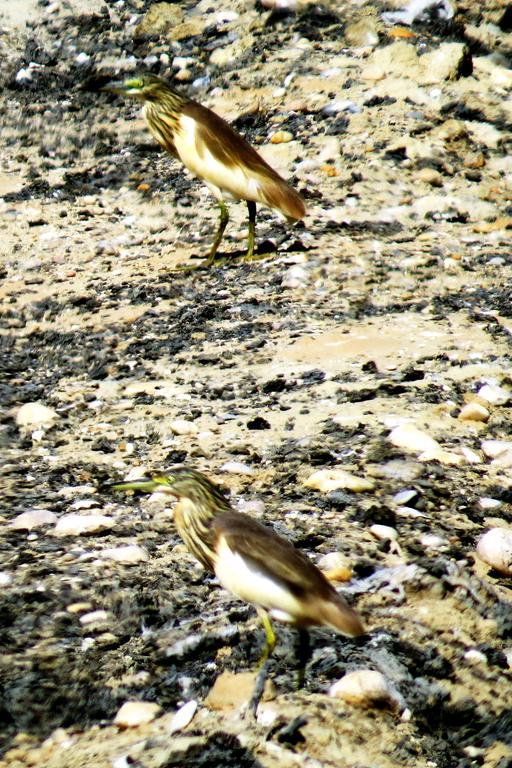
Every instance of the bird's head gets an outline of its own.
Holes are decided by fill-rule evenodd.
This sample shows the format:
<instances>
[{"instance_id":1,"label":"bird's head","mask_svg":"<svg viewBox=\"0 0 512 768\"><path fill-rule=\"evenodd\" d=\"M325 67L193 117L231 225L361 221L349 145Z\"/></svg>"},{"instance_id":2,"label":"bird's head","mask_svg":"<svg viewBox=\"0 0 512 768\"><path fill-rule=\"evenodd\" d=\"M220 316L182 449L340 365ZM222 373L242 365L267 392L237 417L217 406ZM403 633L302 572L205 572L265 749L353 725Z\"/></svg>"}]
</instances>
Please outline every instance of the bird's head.
<instances>
[{"instance_id":1,"label":"bird's head","mask_svg":"<svg viewBox=\"0 0 512 768\"><path fill-rule=\"evenodd\" d=\"M107 91L127 97L137 99L143 101L157 101L164 95L168 93L170 87L165 80L155 75L149 74L145 74L140 76L132 76L123 80L117 81L111 81L102 86L100 90Z\"/></svg>"},{"instance_id":2,"label":"bird's head","mask_svg":"<svg viewBox=\"0 0 512 768\"><path fill-rule=\"evenodd\" d=\"M130 481L108 484L110 488L117 490L137 490L150 493L158 491L169 494L179 499L186 498L197 504L205 504L224 507L230 505L220 488L211 482L204 474L189 468L177 468L166 474L154 475L150 478L142 478Z\"/></svg>"}]
</instances>

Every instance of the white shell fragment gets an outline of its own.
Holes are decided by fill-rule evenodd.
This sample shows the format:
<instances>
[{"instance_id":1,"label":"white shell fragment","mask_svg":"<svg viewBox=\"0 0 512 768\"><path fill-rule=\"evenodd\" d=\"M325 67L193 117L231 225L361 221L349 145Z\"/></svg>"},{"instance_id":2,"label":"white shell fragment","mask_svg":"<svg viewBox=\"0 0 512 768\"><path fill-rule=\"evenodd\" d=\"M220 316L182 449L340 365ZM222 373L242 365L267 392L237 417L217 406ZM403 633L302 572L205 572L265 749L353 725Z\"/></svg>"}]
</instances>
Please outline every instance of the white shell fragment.
<instances>
[{"instance_id":1,"label":"white shell fragment","mask_svg":"<svg viewBox=\"0 0 512 768\"><path fill-rule=\"evenodd\" d=\"M339 698L352 705L365 708L378 707L386 707L395 711L401 711L404 707L404 700L398 692L382 673L374 670L363 669L349 673L331 686L328 694L332 697Z\"/></svg>"},{"instance_id":2,"label":"white shell fragment","mask_svg":"<svg viewBox=\"0 0 512 768\"><path fill-rule=\"evenodd\" d=\"M43 509L32 509L15 517L10 523L10 528L17 530L30 530L44 526L44 525L53 524L57 521L57 516L49 510Z\"/></svg>"},{"instance_id":3,"label":"white shell fragment","mask_svg":"<svg viewBox=\"0 0 512 768\"><path fill-rule=\"evenodd\" d=\"M476 549L478 556L485 562L490 565L498 571L506 575L512 575L512 529L508 528L497 527L491 529L479 539Z\"/></svg>"},{"instance_id":4,"label":"white shell fragment","mask_svg":"<svg viewBox=\"0 0 512 768\"><path fill-rule=\"evenodd\" d=\"M372 491L375 487L375 482L369 479L358 477L342 469L326 469L315 472L306 479L303 484L307 487L327 493L342 489L349 490L355 492L363 492Z\"/></svg>"},{"instance_id":5,"label":"white shell fragment","mask_svg":"<svg viewBox=\"0 0 512 768\"><path fill-rule=\"evenodd\" d=\"M169 726L169 733L172 734L180 731L188 725L192 720L197 710L197 703L195 700L191 700L179 708L175 714Z\"/></svg>"},{"instance_id":6,"label":"white shell fragment","mask_svg":"<svg viewBox=\"0 0 512 768\"><path fill-rule=\"evenodd\" d=\"M114 722L118 726L126 728L131 727L135 727L152 722L157 716L161 709L159 705L151 702L135 701L131 702L127 702L120 708L115 717Z\"/></svg>"},{"instance_id":7,"label":"white shell fragment","mask_svg":"<svg viewBox=\"0 0 512 768\"><path fill-rule=\"evenodd\" d=\"M72 513L63 516L58 521L53 532L55 536L68 536L94 533L100 530L113 527L115 523L113 518L103 515L81 515Z\"/></svg>"}]
</instances>

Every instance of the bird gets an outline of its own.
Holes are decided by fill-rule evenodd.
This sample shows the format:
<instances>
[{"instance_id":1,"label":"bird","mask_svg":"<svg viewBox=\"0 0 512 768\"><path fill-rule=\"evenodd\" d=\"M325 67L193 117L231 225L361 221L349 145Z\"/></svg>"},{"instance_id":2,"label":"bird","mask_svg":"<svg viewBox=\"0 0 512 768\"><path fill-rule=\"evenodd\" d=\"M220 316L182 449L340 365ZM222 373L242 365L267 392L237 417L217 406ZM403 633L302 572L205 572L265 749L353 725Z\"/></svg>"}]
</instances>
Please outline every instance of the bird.
<instances>
[{"instance_id":1,"label":"bird","mask_svg":"<svg viewBox=\"0 0 512 768\"><path fill-rule=\"evenodd\" d=\"M309 654L309 626L324 626L350 637L362 636L366 631L360 618L311 560L288 540L250 516L234 510L223 491L204 474L192 468L179 467L165 474L134 480L110 483L109 487L117 490L164 491L179 500L174 511L174 522L180 536L188 549L208 572L214 573L222 586L236 597L253 605L256 609L265 630L266 641L259 665L259 670L249 708L255 716L263 692L268 670L268 663L277 641L272 622L276 620L298 628L299 688L303 685L306 662Z\"/></svg>"},{"instance_id":2,"label":"bird","mask_svg":"<svg viewBox=\"0 0 512 768\"><path fill-rule=\"evenodd\" d=\"M248 142L217 114L178 90L165 79L152 74L145 74L120 81L109 81L101 89L143 102L143 116L151 134L164 149L182 162L193 175L203 180L210 191L217 200L220 208L219 224L205 266L212 267L229 218L226 200L246 200L248 209L248 245L246 259L251 260L254 254L256 211L257 203L278 211L291 223L305 218L306 208L303 199L258 153Z\"/></svg>"}]
</instances>

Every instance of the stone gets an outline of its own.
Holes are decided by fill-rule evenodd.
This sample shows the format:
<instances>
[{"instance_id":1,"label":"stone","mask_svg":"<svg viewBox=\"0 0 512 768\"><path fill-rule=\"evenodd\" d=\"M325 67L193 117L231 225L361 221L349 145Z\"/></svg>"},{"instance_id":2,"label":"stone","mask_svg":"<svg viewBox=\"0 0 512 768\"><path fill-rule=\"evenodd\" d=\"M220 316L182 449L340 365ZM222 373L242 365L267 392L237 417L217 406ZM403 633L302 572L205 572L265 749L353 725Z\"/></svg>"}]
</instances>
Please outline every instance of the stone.
<instances>
[{"instance_id":1,"label":"stone","mask_svg":"<svg viewBox=\"0 0 512 768\"><path fill-rule=\"evenodd\" d=\"M128 545L105 549L98 553L98 557L102 559L112 560L127 565L136 564L140 562L147 562L150 558L148 551L144 547L135 544L131 545Z\"/></svg>"},{"instance_id":2,"label":"stone","mask_svg":"<svg viewBox=\"0 0 512 768\"><path fill-rule=\"evenodd\" d=\"M342 582L347 582L351 580L353 574L348 564L346 556L340 552L331 552L324 555L318 560L317 565L324 573L327 579L331 581Z\"/></svg>"},{"instance_id":3,"label":"stone","mask_svg":"<svg viewBox=\"0 0 512 768\"><path fill-rule=\"evenodd\" d=\"M82 625L87 626L107 623L111 620L112 616L107 611L100 609L94 611L88 612L82 615L79 620Z\"/></svg>"},{"instance_id":4,"label":"stone","mask_svg":"<svg viewBox=\"0 0 512 768\"><path fill-rule=\"evenodd\" d=\"M251 672L234 673L225 669L216 679L205 700L205 704L210 708L214 710L225 710L238 709L249 702L253 694L257 673ZM265 690L261 701L269 701L275 697L273 685L271 680L267 679L265 683Z\"/></svg>"},{"instance_id":5,"label":"stone","mask_svg":"<svg viewBox=\"0 0 512 768\"><path fill-rule=\"evenodd\" d=\"M43 427L47 428L53 425L59 417L56 411L39 402L28 402L19 408L16 414L15 419L17 426L21 428L33 429L37 427Z\"/></svg>"},{"instance_id":6,"label":"stone","mask_svg":"<svg viewBox=\"0 0 512 768\"><path fill-rule=\"evenodd\" d=\"M398 533L395 528L386 525L378 524L374 524L370 526L369 530L372 535L379 540L391 540L396 541L398 538Z\"/></svg>"},{"instance_id":7,"label":"stone","mask_svg":"<svg viewBox=\"0 0 512 768\"><path fill-rule=\"evenodd\" d=\"M419 170L417 175L419 180L430 185L434 187L443 187L443 176L439 172L432 168L425 167Z\"/></svg>"},{"instance_id":8,"label":"stone","mask_svg":"<svg viewBox=\"0 0 512 768\"><path fill-rule=\"evenodd\" d=\"M111 528L116 524L113 518L103 515L80 515L71 513L65 515L59 519L52 534L59 536L68 536L90 534L106 529Z\"/></svg>"},{"instance_id":9,"label":"stone","mask_svg":"<svg viewBox=\"0 0 512 768\"><path fill-rule=\"evenodd\" d=\"M382 673L373 670L363 669L349 673L332 685L329 691L329 696L341 699L354 706L365 708L380 707L385 707L395 711L401 711L405 705L402 697L385 677Z\"/></svg>"},{"instance_id":10,"label":"stone","mask_svg":"<svg viewBox=\"0 0 512 768\"><path fill-rule=\"evenodd\" d=\"M182 419L176 419L169 423L169 426L172 432L177 435L196 435L199 431L196 423L188 420Z\"/></svg>"},{"instance_id":11,"label":"stone","mask_svg":"<svg viewBox=\"0 0 512 768\"><path fill-rule=\"evenodd\" d=\"M305 486L326 493L341 489L349 490L356 493L373 491L375 487L375 480L358 477L342 469L327 469L316 471L305 480L303 484Z\"/></svg>"},{"instance_id":12,"label":"stone","mask_svg":"<svg viewBox=\"0 0 512 768\"><path fill-rule=\"evenodd\" d=\"M283 130L279 130L272 134L269 141L273 144L278 144L287 143L293 140L295 138L291 132Z\"/></svg>"},{"instance_id":13,"label":"stone","mask_svg":"<svg viewBox=\"0 0 512 768\"><path fill-rule=\"evenodd\" d=\"M511 397L511 392L493 383L486 383L478 391L478 397L494 405L504 405L510 401Z\"/></svg>"},{"instance_id":14,"label":"stone","mask_svg":"<svg viewBox=\"0 0 512 768\"><path fill-rule=\"evenodd\" d=\"M41 527L45 525L54 524L57 520L56 514L47 509L33 509L19 515L10 522L10 528L17 530L30 530Z\"/></svg>"},{"instance_id":15,"label":"stone","mask_svg":"<svg viewBox=\"0 0 512 768\"><path fill-rule=\"evenodd\" d=\"M426 432L420 429L411 423L405 423L393 429L388 438L393 445L402 448L420 453L436 451L440 449L439 443Z\"/></svg>"},{"instance_id":16,"label":"stone","mask_svg":"<svg viewBox=\"0 0 512 768\"><path fill-rule=\"evenodd\" d=\"M153 721L157 716L161 710L161 706L153 702L135 701L124 703L117 713L114 719L114 723L122 728L129 728L147 724Z\"/></svg>"},{"instance_id":17,"label":"stone","mask_svg":"<svg viewBox=\"0 0 512 768\"><path fill-rule=\"evenodd\" d=\"M458 419L468 421L487 422L490 416L489 410L477 402L469 402L462 407L458 415Z\"/></svg>"},{"instance_id":18,"label":"stone","mask_svg":"<svg viewBox=\"0 0 512 768\"><path fill-rule=\"evenodd\" d=\"M508 576L512 575L512 528L495 527L486 532L479 540L477 544L476 551L481 560L492 566L496 570Z\"/></svg>"}]
</instances>

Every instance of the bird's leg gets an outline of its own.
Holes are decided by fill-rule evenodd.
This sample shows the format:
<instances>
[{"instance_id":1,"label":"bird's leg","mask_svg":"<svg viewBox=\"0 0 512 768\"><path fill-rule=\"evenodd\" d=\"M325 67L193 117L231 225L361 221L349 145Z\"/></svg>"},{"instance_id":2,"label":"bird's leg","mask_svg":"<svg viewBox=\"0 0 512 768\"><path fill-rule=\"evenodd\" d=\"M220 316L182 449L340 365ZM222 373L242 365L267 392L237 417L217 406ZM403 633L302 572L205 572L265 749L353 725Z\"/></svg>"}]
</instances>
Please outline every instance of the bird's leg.
<instances>
[{"instance_id":1,"label":"bird's leg","mask_svg":"<svg viewBox=\"0 0 512 768\"><path fill-rule=\"evenodd\" d=\"M219 199L220 214L218 228L207 260L205 266L209 267L214 263L216 254L223 237L223 235L229 219L229 212L227 207L223 201Z\"/></svg>"},{"instance_id":2,"label":"bird's leg","mask_svg":"<svg viewBox=\"0 0 512 768\"><path fill-rule=\"evenodd\" d=\"M256 208L256 202L248 200L247 203L249 219L248 230L248 248L247 253L245 258L248 261L252 259L254 254L255 236Z\"/></svg>"},{"instance_id":3,"label":"bird's leg","mask_svg":"<svg viewBox=\"0 0 512 768\"><path fill-rule=\"evenodd\" d=\"M308 631L304 629L298 629L296 648L297 670L297 688L300 689L304 686L306 665L311 653L310 640Z\"/></svg>"},{"instance_id":4,"label":"bird's leg","mask_svg":"<svg viewBox=\"0 0 512 768\"><path fill-rule=\"evenodd\" d=\"M276 645L276 636L267 612L260 608L258 612L264 628L266 637L266 642L264 650L259 662L257 675L253 694L249 703L249 709L255 718L258 706L264 691L265 682L267 677L270 657Z\"/></svg>"}]
</instances>

